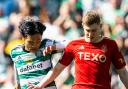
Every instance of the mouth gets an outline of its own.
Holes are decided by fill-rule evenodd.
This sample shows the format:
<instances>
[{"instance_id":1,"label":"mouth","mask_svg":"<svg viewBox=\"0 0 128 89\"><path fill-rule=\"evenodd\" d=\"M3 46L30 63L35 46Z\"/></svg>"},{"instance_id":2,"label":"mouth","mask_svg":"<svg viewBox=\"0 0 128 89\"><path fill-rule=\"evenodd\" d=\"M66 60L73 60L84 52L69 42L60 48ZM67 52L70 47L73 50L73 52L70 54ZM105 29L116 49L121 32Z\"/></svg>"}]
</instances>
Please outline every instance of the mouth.
<instances>
[{"instance_id":1,"label":"mouth","mask_svg":"<svg viewBox=\"0 0 128 89\"><path fill-rule=\"evenodd\" d=\"M33 47L29 47L29 50L35 50L36 48L32 46Z\"/></svg>"},{"instance_id":2,"label":"mouth","mask_svg":"<svg viewBox=\"0 0 128 89\"><path fill-rule=\"evenodd\" d=\"M86 37L89 39L94 39L94 37Z\"/></svg>"}]
</instances>

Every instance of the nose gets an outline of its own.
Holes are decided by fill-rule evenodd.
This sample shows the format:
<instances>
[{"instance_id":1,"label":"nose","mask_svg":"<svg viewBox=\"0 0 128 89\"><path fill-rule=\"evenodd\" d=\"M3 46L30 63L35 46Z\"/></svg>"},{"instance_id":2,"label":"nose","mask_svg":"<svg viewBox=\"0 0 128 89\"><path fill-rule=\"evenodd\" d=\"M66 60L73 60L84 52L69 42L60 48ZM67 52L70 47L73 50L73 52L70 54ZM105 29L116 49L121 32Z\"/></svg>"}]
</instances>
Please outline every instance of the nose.
<instances>
[{"instance_id":1,"label":"nose","mask_svg":"<svg viewBox=\"0 0 128 89\"><path fill-rule=\"evenodd\" d=\"M89 38L93 36L94 35L93 32L89 32L88 35Z\"/></svg>"}]
</instances>

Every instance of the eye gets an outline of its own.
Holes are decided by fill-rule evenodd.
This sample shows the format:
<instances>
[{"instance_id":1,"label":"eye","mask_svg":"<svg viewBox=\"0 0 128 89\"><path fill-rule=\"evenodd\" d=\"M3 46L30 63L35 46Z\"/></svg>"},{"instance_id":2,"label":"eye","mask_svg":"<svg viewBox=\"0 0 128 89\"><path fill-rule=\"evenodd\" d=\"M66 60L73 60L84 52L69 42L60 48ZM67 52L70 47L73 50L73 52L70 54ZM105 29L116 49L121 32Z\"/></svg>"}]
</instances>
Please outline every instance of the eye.
<instances>
[{"instance_id":1,"label":"eye","mask_svg":"<svg viewBox=\"0 0 128 89\"><path fill-rule=\"evenodd\" d=\"M92 30L92 32L96 32L96 30Z\"/></svg>"},{"instance_id":2,"label":"eye","mask_svg":"<svg viewBox=\"0 0 128 89\"><path fill-rule=\"evenodd\" d=\"M28 41L29 44L34 44L34 42L32 41Z\"/></svg>"},{"instance_id":3,"label":"eye","mask_svg":"<svg viewBox=\"0 0 128 89\"><path fill-rule=\"evenodd\" d=\"M88 32L90 32L90 30L85 30Z\"/></svg>"}]
</instances>

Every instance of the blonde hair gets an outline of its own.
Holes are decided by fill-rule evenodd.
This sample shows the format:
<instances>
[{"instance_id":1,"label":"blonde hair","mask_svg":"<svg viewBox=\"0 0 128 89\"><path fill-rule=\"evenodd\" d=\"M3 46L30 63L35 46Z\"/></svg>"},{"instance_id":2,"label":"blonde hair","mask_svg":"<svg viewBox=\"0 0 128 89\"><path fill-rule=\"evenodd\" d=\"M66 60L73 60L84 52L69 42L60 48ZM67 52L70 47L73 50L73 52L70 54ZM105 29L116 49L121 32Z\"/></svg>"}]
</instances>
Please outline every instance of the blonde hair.
<instances>
[{"instance_id":1,"label":"blonde hair","mask_svg":"<svg viewBox=\"0 0 128 89\"><path fill-rule=\"evenodd\" d=\"M101 17L99 13L95 11L88 11L87 13L83 15L82 21L82 25L86 24L87 25L89 26L96 23L97 24L101 24Z\"/></svg>"}]
</instances>

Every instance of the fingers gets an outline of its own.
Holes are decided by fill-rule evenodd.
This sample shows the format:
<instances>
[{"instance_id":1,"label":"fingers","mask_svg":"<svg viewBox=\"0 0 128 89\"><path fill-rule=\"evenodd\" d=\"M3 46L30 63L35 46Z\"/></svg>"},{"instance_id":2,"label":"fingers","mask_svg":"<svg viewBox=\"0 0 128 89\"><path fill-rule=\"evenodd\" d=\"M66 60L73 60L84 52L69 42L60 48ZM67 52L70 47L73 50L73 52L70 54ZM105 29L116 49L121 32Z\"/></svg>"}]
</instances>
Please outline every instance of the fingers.
<instances>
[{"instance_id":1,"label":"fingers","mask_svg":"<svg viewBox=\"0 0 128 89\"><path fill-rule=\"evenodd\" d=\"M28 85L28 89L34 89L34 85L33 84L29 82Z\"/></svg>"},{"instance_id":2,"label":"fingers","mask_svg":"<svg viewBox=\"0 0 128 89\"><path fill-rule=\"evenodd\" d=\"M50 49L52 48L50 47L46 47L43 51L43 55L45 56L50 53L51 53Z\"/></svg>"},{"instance_id":3,"label":"fingers","mask_svg":"<svg viewBox=\"0 0 128 89\"><path fill-rule=\"evenodd\" d=\"M26 89L45 89L43 88L42 88L38 85L33 85L32 83L28 82L28 88Z\"/></svg>"},{"instance_id":4,"label":"fingers","mask_svg":"<svg viewBox=\"0 0 128 89\"><path fill-rule=\"evenodd\" d=\"M43 54L44 56L50 53L57 48L53 45L54 46L49 46L44 49Z\"/></svg>"}]
</instances>

